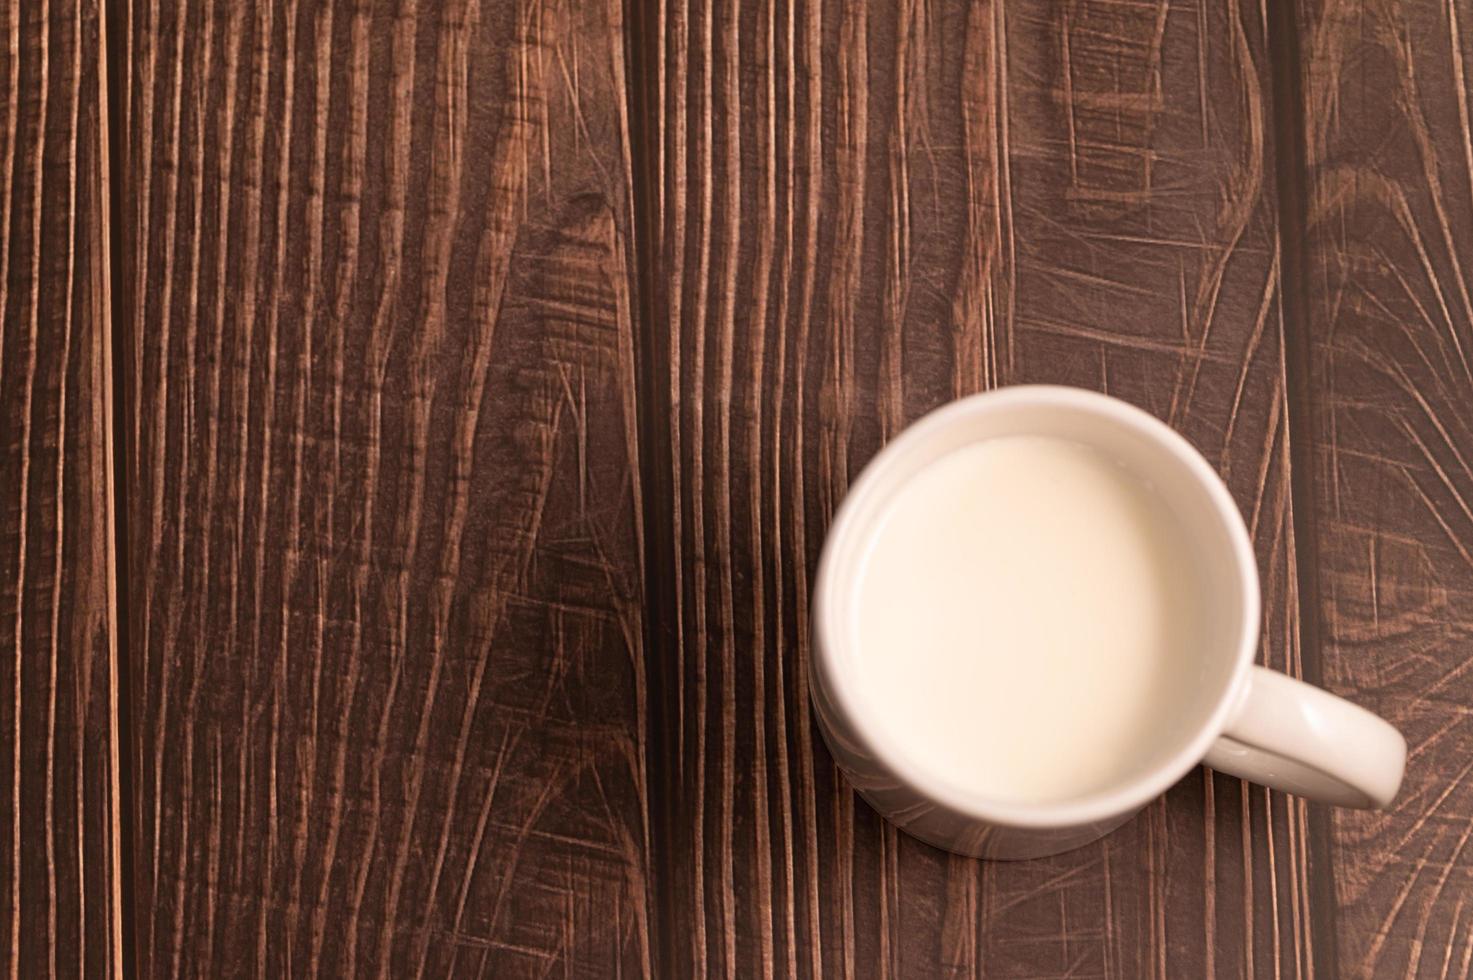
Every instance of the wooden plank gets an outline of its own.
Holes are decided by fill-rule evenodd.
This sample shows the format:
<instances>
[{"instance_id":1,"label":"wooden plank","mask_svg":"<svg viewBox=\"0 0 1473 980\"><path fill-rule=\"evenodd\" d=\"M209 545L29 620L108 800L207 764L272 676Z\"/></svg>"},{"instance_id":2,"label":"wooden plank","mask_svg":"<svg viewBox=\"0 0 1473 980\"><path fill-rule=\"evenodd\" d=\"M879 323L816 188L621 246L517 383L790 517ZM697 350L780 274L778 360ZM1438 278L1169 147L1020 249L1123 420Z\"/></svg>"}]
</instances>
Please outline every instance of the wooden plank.
<instances>
[{"instance_id":1,"label":"wooden plank","mask_svg":"<svg viewBox=\"0 0 1473 980\"><path fill-rule=\"evenodd\" d=\"M132 495L130 519L138 966L141 975L584 976L650 972L642 637L641 495L634 440L629 162L620 4L486 0L392 4L138 0L128 9L128 216Z\"/></svg>"},{"instance_id":2,"label":"wooden plank","mask_svg":"<svg viewBox=\"0 0 1473 980\"><path fill-rule=\"evenodd\" d=\"M1310 373L1313 499L1325 678L1332 688L1383 713L1407 734L1410 751L1402 796L1388 813L1335 812L1333 820L1337 976L1468 976L1473 957L1473 854L1467 849L1473 805L1473 674L1468 670L1473 649L1473 336L1473 130L1473 11L1467 3L1315 2L1298 4L1307 191L1304 201L1307 280L1304 327Z\"/></svg>"},{"instance_id":3,"label":"wooden plank","mask_svg":"<svg viewBox=\"0 0 1473 980\"><path fill-rule=\"evenodd\" d=\"M0 931L0 976L116 976L122 972L119 823L118 718L113 542L107 117L101 4L88 0L0 3L0 315L0 542L0 770L6 773L0 799Z\"/></svg>"},{"instance_id":4,"label":"wooden plank","mask_svg":"<svg viewBox=\"0 0 1473 980\"><path fill-rule=\"evenodd\" d=\"M1054 859L1007 866L946 856L887 827L838 778L811 724L806 688L808 594L825 527L850 478L901 425L947 399L1006 382L1055 381L1103 389L1141 405L1179 427L1226 476L1252 526L1266 592L1264 660L1295 673L1300 665L1286 420L1265 7L1261 4L971 3L836 4L667 0L635 25L649 210L647 492L669 527L652 524L650 563L674 574L652 597L651 618L667 627L651 651L651 765L662 892L663 962L670 975L1093 976L1305 975L1313 970L1305 807L1236 781L1195 773L1105 843Z\"/></svg>"}]
</instances>

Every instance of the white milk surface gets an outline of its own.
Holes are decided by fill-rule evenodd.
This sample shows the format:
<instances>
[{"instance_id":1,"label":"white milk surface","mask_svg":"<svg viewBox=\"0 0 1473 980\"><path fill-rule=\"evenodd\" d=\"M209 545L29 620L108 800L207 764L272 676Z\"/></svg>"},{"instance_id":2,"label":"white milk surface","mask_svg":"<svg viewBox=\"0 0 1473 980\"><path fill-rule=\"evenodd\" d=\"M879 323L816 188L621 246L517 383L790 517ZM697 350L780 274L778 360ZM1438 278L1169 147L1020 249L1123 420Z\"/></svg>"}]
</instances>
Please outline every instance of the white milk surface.
<instances>
[{"instance_id":1,"label":"white milk surface","mask_svg":"<svg viewBox=\"0 0 1473 980\"><path fill-rule=\"evenodd\" d=\"M928 466L901 490L881 518L859 579L856 671L869 709L887 737L912 763L959 787L997 801L1045 803L1070 799L1110 785L1140 769L1158 750L1183 697L1199 632L1199 585L1170 514L1152 490L1098 450L1052 437L1019 436L994 439L959 449Z\"/></svg>"}]
</instances>

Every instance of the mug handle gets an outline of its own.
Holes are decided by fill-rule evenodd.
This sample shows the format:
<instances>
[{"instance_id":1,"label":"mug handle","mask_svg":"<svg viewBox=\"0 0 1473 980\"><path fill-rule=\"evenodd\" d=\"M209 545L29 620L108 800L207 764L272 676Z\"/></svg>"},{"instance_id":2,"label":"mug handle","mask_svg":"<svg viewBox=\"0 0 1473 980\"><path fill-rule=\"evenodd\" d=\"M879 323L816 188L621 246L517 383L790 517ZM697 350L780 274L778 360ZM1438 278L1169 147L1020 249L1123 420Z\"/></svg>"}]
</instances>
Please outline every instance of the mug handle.
<instances>
[{"instance_id":1,"label":"mug handle","mask_svg":"<svg viewBox=\"0 0 1473 980\"><path fill-rule=\"evenodd\" d=\"M1320 802L1365 809L1387 807L1401 785L1407 752L1405 739L1391 724L1371 712L1312 685L1256 665L1246 679L1244 692L1224 731L1203 759L1208 767Z\"/></svg>"}]
</instances>

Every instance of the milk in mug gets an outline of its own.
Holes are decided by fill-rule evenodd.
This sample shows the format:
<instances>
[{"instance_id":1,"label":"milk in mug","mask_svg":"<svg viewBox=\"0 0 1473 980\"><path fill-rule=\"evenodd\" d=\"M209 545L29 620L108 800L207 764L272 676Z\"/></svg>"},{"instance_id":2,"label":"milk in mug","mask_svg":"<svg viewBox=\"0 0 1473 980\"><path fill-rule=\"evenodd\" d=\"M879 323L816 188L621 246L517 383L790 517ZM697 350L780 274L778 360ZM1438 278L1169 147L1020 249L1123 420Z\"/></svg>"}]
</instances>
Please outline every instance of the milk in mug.
<instances>
[{"instance_id":1,"label":"milk in mug","mask_svg":"<svg viewBox=\"0 0 1473 980\"><path fill-rule=\"evenodd\" d=\"M1061 438L1023 435L994 438L957 449L930 464L900 489L877 523L861 568L855 613L856 677L881 732L910 763L949 783L1000 802L1047 803L1081 796L1126 778L1152 755L1158 734L1173 724L1172 708L1200 668L1191 646L1202 638L1202 586L1173 515L1153 489L1099 450Z\"/></svg>"}]
</instances>

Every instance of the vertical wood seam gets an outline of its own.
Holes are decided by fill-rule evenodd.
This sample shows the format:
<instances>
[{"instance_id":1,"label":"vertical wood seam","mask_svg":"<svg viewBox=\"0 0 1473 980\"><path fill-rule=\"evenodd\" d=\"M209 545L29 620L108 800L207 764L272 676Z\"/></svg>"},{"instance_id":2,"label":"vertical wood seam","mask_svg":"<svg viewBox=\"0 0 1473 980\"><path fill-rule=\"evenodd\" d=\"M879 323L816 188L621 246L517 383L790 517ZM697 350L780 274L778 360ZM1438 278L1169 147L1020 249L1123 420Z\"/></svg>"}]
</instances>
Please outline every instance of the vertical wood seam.
<instances>
[{"instance_id":1,"label":"vertical wood seam","mask_svg":"<svg viewBox=\"0 0 1473 980\"><path fill-rule=\"evenodd\" d=\"M655 100L664 97L661 87L652 88L651 59L658 64L660 51L649 52L652 36L657 44L664 34L650 26L651 6L638 0L622 0L626 70L622 94L629 135L634 295L630 304L634 339L636 453L642 504L641 523L645 614L642 635L647 712L644 736L646 783L646 832L651 845L649 893L652 904L650 961L655 977L672 973L681 959L677 954L677 938L669 928L674 849L668 842L674 824L673 799L659 773L671 770L672 747L665 735L670 729L669 661L665 654L680 639L671 629L679 614L679 597L671 570L674 559L673 531L668 520L677 503L669 463L672 458L669 436L672 405L667 374L669 335L655 329L657 296L652 276L657 256L655 222L662 213L658 188L650 186L663 172L663 136L658 123L650 119ZM659 140L658 168L651 158L650 141Z\"/></svg>"},{"instance_id":2,"label":"vertical wood seam","mask_svg":"<svg viewBox=\"0 0 1473 980\"><path fill-rule=\"evenodd\" d=\"M1291 526L1290 554L1296 586L1299 659L1304 679L1316 684L1323 679L1323 669L1315 470L1317 453L1312 378L1312 340L1310 333L1305 224L1308 210L1308 180L1304 121L1298 3L1272 3L1267 25L1273 117L1280 284L1280 301L1285 399L1285 437L1288 443ZM1331 815L1325 807L1310 807L1307 818L1308 895L1303 898L1310 916L1305 924L1306 966L1310 976L1339 977L1335 931L1336 893L1331 853Z\"/></svg>"},{"instance_id":3,"label":"vertical wood seam","mask_svg":"<svg viewBox=\"0 0 1473 980\"><path fill-rule=\"evenodd\" d=\"M129 553L127 533L128 489L126 426L120 423L128 403L127 372L119 384L115 365L127 354L128 334L126 283L122 244L126 217L122 193L126 183L126 104L112 97L127 76L126 34L119 37L127 20L115 8L129 0L99 0L98 9L100 154L97 203L106 209L106 228L94 246L102 251L95 265L102 277L104 302L97 305L107 320L105 335L101 340L104 474L108 487L106 498L106 600L109 619L110 699L109 707L111 795L110 827L111 957L121 978L137 977L134 940L134 867L132 734L130 713L129 626L126 558Z\"/></svg>"}]
</instances>

